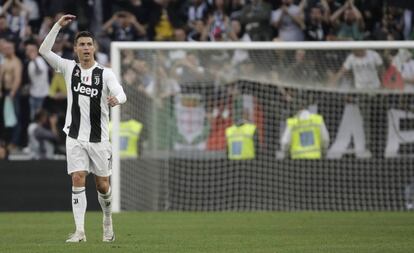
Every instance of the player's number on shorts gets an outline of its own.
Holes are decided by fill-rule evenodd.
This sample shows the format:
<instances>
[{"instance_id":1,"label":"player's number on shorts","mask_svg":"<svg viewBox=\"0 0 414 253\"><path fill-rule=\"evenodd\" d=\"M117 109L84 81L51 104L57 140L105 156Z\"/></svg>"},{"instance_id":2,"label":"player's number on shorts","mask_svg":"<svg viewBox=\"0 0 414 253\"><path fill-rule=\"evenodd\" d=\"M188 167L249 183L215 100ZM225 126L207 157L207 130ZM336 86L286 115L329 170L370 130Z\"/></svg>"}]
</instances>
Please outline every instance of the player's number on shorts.
<instances>
[{"instance_id":1,"label":"player's number on shorts","mask_svg":"<svg viewBox=\"0 0 414 253\"><path fill-rule=\"evenodd\" d=\"M301 132L300 135L300 143L302 147L305 147L314 145L314 135L313 131L307 131L305 132Z\"/></svg>"}]
</instances>

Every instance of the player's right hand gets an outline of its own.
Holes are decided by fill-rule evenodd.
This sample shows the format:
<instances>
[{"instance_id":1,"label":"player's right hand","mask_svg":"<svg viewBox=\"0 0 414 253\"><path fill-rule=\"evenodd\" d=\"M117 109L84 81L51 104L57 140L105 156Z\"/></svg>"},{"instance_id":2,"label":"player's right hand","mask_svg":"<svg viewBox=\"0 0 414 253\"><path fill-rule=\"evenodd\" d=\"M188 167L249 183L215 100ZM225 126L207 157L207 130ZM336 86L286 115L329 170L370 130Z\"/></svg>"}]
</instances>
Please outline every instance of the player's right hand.
<instances>
[{"instance_id":1,"label":"player's right hand","mask_svg":"<svg viewBox=\"0 0 414 253\"><path fill-rule=\"evenodd\" d=\"M76 17L76 16L69 14L65 14L67 15L63 15L58 21L59 25L63 27L67 25L73 21Z\"/></svg>"}]
</instances>

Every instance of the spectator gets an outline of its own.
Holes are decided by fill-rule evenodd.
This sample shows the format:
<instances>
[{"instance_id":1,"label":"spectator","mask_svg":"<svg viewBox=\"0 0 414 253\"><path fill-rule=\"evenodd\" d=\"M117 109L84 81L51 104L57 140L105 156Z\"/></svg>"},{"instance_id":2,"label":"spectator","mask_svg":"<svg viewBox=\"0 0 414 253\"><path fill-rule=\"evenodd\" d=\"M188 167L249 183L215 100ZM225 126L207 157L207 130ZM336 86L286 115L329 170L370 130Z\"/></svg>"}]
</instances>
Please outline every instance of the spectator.
<instances>
[{"instance_id":1,"label":"spectator","mask_svg":"<svg viewBox=\"0 0 414 253\"><path fill-rule=\"evenodd\" d=\"M374 31L378 23L380 23L381 19L383 15L384 7L384 0L366 0L362 1L356 1L356 5L361 12L364 22L364 39L367 39L372 40L372 34Z\"/></svg>"},{"instance_id":2,"label":"spectator","mask_svg":"<svg viewBox=\"0 0 414 253\"><path fill-rule=\"evenodd\" d=\"M96 57L96 61L100 64L106 67L109 67L109 58L108 54L107 54L101 50L101 47L98 42L97 44L96 42L95 47L96 49L95 53Z\"/></svg>"},{"instance_id":3,"label":"spectator","mask_svg":"<svg viewBox=\"0 0 414 253\"><path fill-rule=\"evenodd\" d=\"M250 42L251 40L250 36L242 30L242 26L238 20L233 20L231 24L232 28L232 39L235 41L239 41ZM236 51L235 49L231 60L231 65L236 66L245 61L249 59L249 54L248 50L244 50L238 49Z\"/></svg>"},{"instance_id":4,"label":"spectator","mask_svg":"<svg viewBox=\"0 0 414 253\"><path fill-rule=\"evenodd\" d=\"M385 17L386 17L390 32L395 36L395 40L403 40L404 38L404 34L403 36L404 30L404 14L403 9L397 7L389 6L386 10L386 12Z\"/></svg>"},{"instance_id":5,"label":"spectator","mask_svg":"<svg viewBox=\"0 0 414 253\"><path fill-rule=\"evenodd\" d=\"M392 63L392 55L388 53L387 52L384 56L384 65L385 69L383 74L382 75L382 79L383 87L390 89L404 90L404 82L400 72L398 70Z\"/></svg>"},{"instance_id":6,"label":"spectator","mask_svg":"<svg viewBox=\"0 0 414 253\"><path fill-rule=\"evenodd\" d=\"M28 12L28 25L35 34L37 34L38 33L42 22L40 6L39 5L39 1L33 0L22 0L23 5L26 10L30 10Z\"/></svg>"},{"instance_id":7,"label":"spectator","mask_svg":"<svg viewBox=\"0 0 414 253\"><path fill-rule=\"evenodd\" d=\"M26 45L26 55L29 59L28 70L28 74L30 82L30 96L29 100L30 106L30 119L34 120L35 113L42 108L43 103L49 92L49 82L48 71L49 69L47 64L39 54L37 44L33 42L27 42Z\"/></svg>"},{"instance_id":8,"label":"spectator","mask_svg":"<svg viewBox=\"0 0 414 253\"><path fill-rule=\"evenodd\" d=\"M129 41L146 40L146 31L144 26L137 21L136 17L129 12L121 11L122 12L117 12L113 15L111 19L106 22L103 26L103 30L109 35L112 40L117 41Z\"/></svg>"},{"instance_id":9,"label":"spectator","mask_svg":"<svg viewBox=\"0 0 414 253\"><path fill-rule=\"evenodd\" d=\"M241 41L248 42L252 41L248 33L245 33L245 32L241 24L238 20L232 20L231 23L231 39L235 41Z\"/></svg>"},{"instance_id":10,"label":"spectator","mask_svg":"<svg viewBox=\"0 0 414 253\"><path fill-rule=\"evenodd\" d=\"M128 6L127 10L132 13L135 17L138 23L143 24L141 25L145 26L148 24L149 20L149 16L154 4L150 1L146 0L129 0Z\"/></svg>"},{"instance_id":11,"label":"spectator","mask_svg":"<svg viewBox=\"0 0 414 253\"><path fill-rule=\"evenodd\" d=\"M206 40L207 36L208 36L207 33L208 32L206 28L205 27L204 21L201 19L197 19L199 20L195 20L193 29L189 32L188 37L188 41L199 41Z\"/></svg>"},{"instance_id":12,"label":"spectator","mask_svg":"<svg viewBox=\"0 0 414 253\"><path fill-rule=\"evenodd\" d=\"M304 85L311 85L316 82L321 81L322 74L318 72L314 65L310 59L307 55L305 50L296 50L294 58L295 59L293 63L288 66L284 79L295 84Z\"/></svg>"},{"instance_id":13,"label":"spectator","mask_svg":"<svg viewBox=\"0 0 414 253\"><path fill-rule=\"evenodd\" d=\"M213 41L227 41L232 37L231 32L231 27L230 20L225 11L224 0L214 0L214 8L212 13L208 15L207 27L208 31L208 40Z\"/></svg>"},{"instance_id":14,"label":"spectator","mask_svg":"<svg viewBox=\"0 0 414 253\"><path fill-rule=\"evenodd\" d=\"M204 79L205 75L205 68L201 65L199 60L195 53L187 53L185 57L185 58L178 60L175 62L173 67L172 68L172 72L173 74L179 82L181 84L193 84L194 82L201 81Z\"/></svg>"},{"instance_id":15,"label":"spectator","mask_svg":"<svg viewBox=\"0 0 414 253\"><path fill-rule=\"evenodd\" d=\"M159 98L164 99L177 94L181 91L181 89L177 81L167 75L167 71L161 66L158 66L156 72L157 79L153 82L152 82L147 86L145 90L148 95L154 98Z\"/></svg>"},{"instance_id":16,"label":"spectator","mask_svg":"<svg viewBox=\"0 0 414 253\"><path fill-rule=\"evenodd\" d=\"M21 85L22 75L22 63L20 59L16 56L15 51L14 44L9 41L5 41L2 48L5 58L4 62L0 68L0 97L4 96L3 97L3 104L5 100L4 98L8 97L12 100L14 109L15 117L17 118L17 122L14 126L10 126L12 133L10 142L9 147L8 145L9 150L13 150L19 145L20 139L20 125L19 121L20 115L20 99L19 90Z\"/></svg>"},{"instance_id":17,"label":"spectator","mask_svg":"<svg viewBox=\"0 0 414 253\"><path fill-rule=\"evenodd\" d=\"M332 81L334 84L348 71L352 71L354 79L354 84L357 89L376 89L381 87L379 75L382 71L383 62L380 56L377 52L370 50L354 50L346 59L341 69L337 72Z\"/></svg>"},{"instance_id":18,"label":"spectator","mask_svg":"<svg viewBox=\"0 0 414 253\"><path fill-rule=\"evenodd\" d=\"M67 91L66 86L63 75L61 73L57 73L55 72L52 77L51 83L49 88L49 92L48 101L49 106L44 106L47 110L57 114L61 114L64 115L67 101Z\"/></svg>"},{"instance_id":19,"label":"spectator","mask_svg":"<svg viewBox=\"0 0 414 253\"><path fill-rule=\"evenodd\" d=\"M143 92L146 92L146 89L150 86L155 84L153 84L155 81L155 77L150 68L147 62L144 60L137 59L132 62L131 66L132 68L135 72L136 78L138 85L138 89Z\"/></svg>"},{"instance_id":20,"label":"spectator","mask_svg":"<svg viewBox=\"0 0 414 253\"><path fill-rule=\"evenodd\" d=\"M305 7L304 10L307 15L311 8L316 7L321 7L325 10L327 10L327 11L326 15L328 19L330 18L331 14L341 7L344 4L342 4L337 0L307 0L303 1L300 1L300 5L302 5ZM342 1L344 0L340 0Z\"/></svg>"},{"instance_id":21,"label":"spectator","mask_svg":"<svg viewBox=\"0 0 414 253\"><path fill-rule=\"evenodd\" d=\"M172 40L176 41L180 41L182 42L187 41L187 33L185 28L181 27L177 28L174 29L174 34L173 38L175 38Z\"/></svg>"},{"instance_id":22,"label":"spectator","mask_svg":"<svg viewBox=\"0 0 414 253\"><path fill-rule=\"evenodd\" d=\"M304 37L303 30L305 29L303 9L297 5L293 4L293 0L282 0L282 6L278 9L272 12L271 22L274 28L278 29L279 35L278 39L284 41L303 41Z\"/></svg>"},{"instance_id":23,"label":"spectator","mask_svg":"<svg viewBox=\"0 0 414 253\"><path fill-rule=\"evenodd\" d=\"M4 39L10 41L11 41L17 46L19 42L19 39L17 35L12 32L8 26L7 20L5 15L0 15L0 39Z\"/></svg>"},{"instance_id":24,"label":"spectator","mask_svg":"<svg viewBox=\"0 0 414 253\"><path fill-rule=\"evenodd\" d=\"M412 39L411 32L412 32L413 12L412 10L408 9L404 9L403 18L404 22L403 25L404 31L403 29L404 38L405 40L409 40Z\"/></svg>"},{"instance_id":25,"label":"spectator","mask_svg":"<svg viewBox=\"0 0 414 253\"><path fill-rule=\"evenodd\" d=\"M243 0L231 0L229 10L230 19L233 20L237 19L238 20L239 20L242 14L242 10L244 6L245 1Z\"/></svg>"},{"instance_id":26,"label":"spectator","mask_svg":"<svg viewBox=\"0 0 414 253\"><path fill-rule=\"evenodd\" d=\"M7 20L8 26L9 26L11 31L19 37L23 39L26 27L26 21L29 10L18 0L7 0L2 7L1 11L0 12L1 15L5 15ZM11 8L10 14L8 11Z\"/></svg>"},{"instance_id":27,"label":"spectator","mask_svg":"<svg viewBox=\"0 0 414 253\"><path fill-rule=\"evenodd\" d=\"M48 33L50 31L53 24L53 18L49 16L45 16L43 19L39 29L38 36L38 43L40 44L44 39Z\"/></svg>"},{"instance_id":28,"label":"spectator","mask_svg":"<svg viewBox=\"0 0 414 253\"><path fill-rule=\"evenodd\" d=\"M403 64L404 64L412 58L412 53L407 49L400 49L395 53L397 54L393 55L392 63L397 69L400 73L402 72L403 68Z\"/></svg>"},{"instance_id":29,"label":"spectator","mask_svg":"<svg viewBox=\"0 0 414 253\"><path fill-rule=\"evenodd\" d=\"M364 38L363 35L364 24L362 16L360 12L353 3L353 0L347 0L345 4L334 13L331 17L331 22L337 30L336 36L338 40L361 40ZM342 16L343 20L340 20Z\"/></svg>"},{"instance_id":30,"label":"spectator","mask_svg":"<svg viewBox=\"0 0 414 253\"><path fill-rule=\"evenodd\" d=\"M335 0L326 0L327 3L329 7L330 13L331 14L335 12L343 5L343 4L339 2L341 1Z\"/></svg>"},{"instance_id":31,"label":"spectator","mask_svg":"<svg viewBox=\"0 0 414 253\"><path fill-rule=\"evenodd\" d=\"M329 35L330 29L329 23L329 19L326 18L326 16L329 11L328 9L325 9L321 6L315 6L310 8L310 14L308 20L306 21L305 36L306 40L309 41L323 41L327 40L327 36Z\"/></svg>"},{"instance_id":32,"label":"spectator","mask_svg":"<svg viewBox=\"0 0 414 253\"><path fill-rule=\"evenodd\" d=\"M193 29L197 28L196 27L196 23L198 20L202 20L206 17L208 9L208 5L205 0L191 0L191 3L188 9L187 18L188 16L188 26Z\"/></svg>"},{"instance_id":33,"label":"spectator","mask_svg":"<svg viewBox=\"0 0 414 253\"><path fill-rule=\"evenodd\" d=\"M60 1L52 0L41 0L41 9L45 16L53 16L60 12L75 13L76 3L76 1L72 0L58 0Z\"/></svg>"},{"instance_id":34,"label":"spectator","mask_svg":"<svg viewBox=\"0 0 414 253\"><path fill-rule=\"evenodd\" d=\"M404 90L407 91L414 91L414 60L411 58L410 58L402 65L402 69L401 73L403 78L404 84Z\"/></svg>"},{"instance_id":35,"label":"spectator","mask_svg":"<svg viewBox=\"0 0 414 253\"><path fill-rule=\"evenodd\" d=\"M136 73L134 69L133 68L129 68L125 70L122 75L122 83L126 86L130 88L132 87L136 89L137 88L139 87L135 86L138 84L138 78Z\"/></svg>"},{"instance_id":36,"label":"spectator","mask_svg":"<svg viewBox=\"0 0 414 253\"><path fill-rule=\"evenodd\" d=\"M34 122L30 124L28 128L29 144L29 151L32 159L52 159L55 152L55 143L58 139L57 120L56 114L49 117L48 113L43 110L39 110L36 114Z\"/></svg>"},{"instance_id":37,"label":"spectator","mask_svg":"<svg viewBox=\"0 0 414 253\"><path fill-rule=\"evenodd\" d=\"M60 73L54 72L52 78L51 83L49 89L49 95L46 99L44 105L45 110L57 116L57 125L58 129L63 129L65 121L65 117L67 101L67 93L66 86L63 75ZM65 134L63 131L59 131L59 138L58 138L61 142L65 140ZM58 144L64 144L63 142Z\"/></svg>"},{"instance_id":38,"label":"spectator","mask_svg":"<svg viewBox=\"0 0 414 253\"><path fill-rule=\"evenodd\" d=\"M404 20L402 14L402 10L394 7L388 7L381 20L375 30L374 29L373 38L377 40L403 40L403 34Z\"/></svg>"},{"instance_id":39,"label":"spectator","mask_svg":"<svg viewBox=\"0 0 414 253\"><path fill-rule=\"evenodd\" d=\"M172 40L174 35L174 28L183 27L187 22L185 16L185 14L180 11L181 7L178 3L171 0L156 0L154 7L150 14L148 28L148 36L149 40L161 41L165 41Z\"/></svg>"},{"instance_id":40,"label":"spectator","mask_svg":"<svg viewBox=\"0 0 414 253\"><path fill-rule=\"evenodd\" d=\"M252 41L267 41L271 40L272 36L272 29L269 23L271 14L271 6L263 0L252 0L250 3L245 5L241 11L241 13L238 19L245 28L246 33L248 33Z\"/></svg>"}]
</instances>

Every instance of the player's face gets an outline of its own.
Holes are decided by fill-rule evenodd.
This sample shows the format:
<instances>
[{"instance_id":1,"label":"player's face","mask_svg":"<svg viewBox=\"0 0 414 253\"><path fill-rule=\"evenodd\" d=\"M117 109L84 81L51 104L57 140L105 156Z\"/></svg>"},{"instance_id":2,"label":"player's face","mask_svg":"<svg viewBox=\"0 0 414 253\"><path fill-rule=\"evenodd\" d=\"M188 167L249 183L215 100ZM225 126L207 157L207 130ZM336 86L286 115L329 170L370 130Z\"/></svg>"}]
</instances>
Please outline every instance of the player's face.
<instances>
[{"instance_id":1,"label":"player's face","mask_svg":"<svg viewBox=\"0 0 414 253\"><path fill-rule=\"evenodd\" d=\"M81 37L79 38L78 38L77 42L74 48L76 54L78 55L79 61L87 61L94 60L94 58L95 48L93 39L90 37Z\"/></svg>"}]
</instances>

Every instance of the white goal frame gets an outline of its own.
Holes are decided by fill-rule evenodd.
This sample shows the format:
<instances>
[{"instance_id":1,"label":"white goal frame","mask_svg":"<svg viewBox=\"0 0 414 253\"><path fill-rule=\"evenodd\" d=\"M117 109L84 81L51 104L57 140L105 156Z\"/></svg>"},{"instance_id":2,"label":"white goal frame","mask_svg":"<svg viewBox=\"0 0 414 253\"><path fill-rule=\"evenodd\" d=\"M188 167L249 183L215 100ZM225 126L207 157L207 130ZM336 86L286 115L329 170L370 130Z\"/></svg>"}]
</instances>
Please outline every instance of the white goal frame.
<instances>
[{"instance_id":1,"label":"white goal frame","mask_svg":"<svg viewBox=\"0 0 414 253\"><path fill-rule=\"evenodd\" d=\"M121 64L120 66L121 56L120 51L124 49L149 50L156 49L162 49L166 50L177 49L208 50L233 49L256 50L294 50L301 49L324 50L329 50L340 49L344 50L361 49L379 49L414 48L414 41L335 41L333 42L111 42L111 60L112 68L118 80L121 80ZM121 178L120 165L119 142L112 141L113 161L112 160L113 171L111 180L113 195L113 212L121 212ZM111 118L113 129L111 139L115 140L119 139L120 113L120 108L118 106L111 108Z\"/></svg>"}]
</instances>

